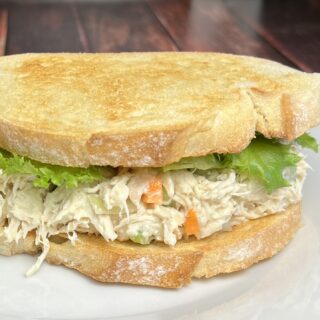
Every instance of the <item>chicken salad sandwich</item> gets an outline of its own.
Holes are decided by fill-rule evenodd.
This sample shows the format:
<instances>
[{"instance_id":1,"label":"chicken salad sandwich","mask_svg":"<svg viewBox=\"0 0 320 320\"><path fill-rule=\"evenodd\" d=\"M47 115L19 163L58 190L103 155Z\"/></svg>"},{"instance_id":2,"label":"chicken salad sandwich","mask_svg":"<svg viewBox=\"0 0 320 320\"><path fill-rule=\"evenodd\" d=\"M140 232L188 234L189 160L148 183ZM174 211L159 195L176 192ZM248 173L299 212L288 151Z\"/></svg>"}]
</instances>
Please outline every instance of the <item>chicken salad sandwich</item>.
<instances>
[{"instance_id":1,"label":"chicken salad sandwich","mask_svg":"<svg viewBox=\"0 0 320 320\"><path fill-rule=\"evenodd\" d=\"M308 166L301 152L302 147L318 151L317 141L306 132L320 123L320 75L304 73L271 61L250 57L213 53L132 53L110 54L65 54L25 54L0 58L0 216L0 253L8 256L22 252L38 255L36 263L27 271L27 275L33 275L44 261L73 268L90 277L103 282L117 282L175 288L190 282L192 278L208 277L243 269L280 251L300 227L301 193Z\"/></svg>"}]
</instances>

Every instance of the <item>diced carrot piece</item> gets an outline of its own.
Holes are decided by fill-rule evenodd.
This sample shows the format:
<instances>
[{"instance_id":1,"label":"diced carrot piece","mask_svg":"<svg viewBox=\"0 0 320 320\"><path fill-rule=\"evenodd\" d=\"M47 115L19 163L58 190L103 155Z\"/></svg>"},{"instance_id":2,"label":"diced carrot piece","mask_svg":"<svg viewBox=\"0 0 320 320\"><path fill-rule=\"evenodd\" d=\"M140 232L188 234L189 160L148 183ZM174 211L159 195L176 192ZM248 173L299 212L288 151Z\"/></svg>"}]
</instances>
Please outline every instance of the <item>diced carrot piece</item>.
<instances>
[{"instance_id":1,"label":"diced carrot piece","mask_svg":"<svg viewBox=\"0 0 320 320\"><path fill-rule=\"evenodd\" d=\"M163 200L162 181L161 177L155 177L154 179L150 181L148 188L148 190L143 194L141 199L144 203L149 204L161 204Z\"/></svg>"},{"instance_id":2,"label":"diced carrot piece","mask_svg":"<svg viewBox=\"0 0 320 320\"><path fill-rule=\"evenodd\" d=\"M200 232L200 228L199 223L196 212L194 209L190 209L187 214L187 216L184 225L184 230L186 235L188 236L192 235L196 235Z\"/></svg>"}]
</instances>

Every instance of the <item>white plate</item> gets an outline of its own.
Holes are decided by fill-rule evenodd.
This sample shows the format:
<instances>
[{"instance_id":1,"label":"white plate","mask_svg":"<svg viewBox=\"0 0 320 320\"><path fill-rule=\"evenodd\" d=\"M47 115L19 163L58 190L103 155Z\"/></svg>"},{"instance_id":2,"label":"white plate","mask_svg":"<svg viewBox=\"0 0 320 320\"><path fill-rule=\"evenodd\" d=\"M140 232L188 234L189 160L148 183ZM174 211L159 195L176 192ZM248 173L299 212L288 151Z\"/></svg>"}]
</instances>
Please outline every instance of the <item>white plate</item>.
<instances>
[{"instance_id":1,"label":"white plate","mask_svg":"<svg viewBox=\"0 0 320 320\"><path fill-rule=\"evenodd\" d=\"M320 313L320 208L319 204L320 190L320 156L307 151L308 161L315 171L310 171L304 189L304 225L290 244L277 256L254 266L245 271L226 276L219 276L209 280L199 280L180 290L168 290L120 285L105 285L94 282L69 269L44 264L38 273L29 279L22 276L34 261L34 258L24 255L7 258L0 256L0 319L91 319L196 319L303 319L320 319ZM320 140L320 128L312 132Z\"/></svg>"}]
</instances>

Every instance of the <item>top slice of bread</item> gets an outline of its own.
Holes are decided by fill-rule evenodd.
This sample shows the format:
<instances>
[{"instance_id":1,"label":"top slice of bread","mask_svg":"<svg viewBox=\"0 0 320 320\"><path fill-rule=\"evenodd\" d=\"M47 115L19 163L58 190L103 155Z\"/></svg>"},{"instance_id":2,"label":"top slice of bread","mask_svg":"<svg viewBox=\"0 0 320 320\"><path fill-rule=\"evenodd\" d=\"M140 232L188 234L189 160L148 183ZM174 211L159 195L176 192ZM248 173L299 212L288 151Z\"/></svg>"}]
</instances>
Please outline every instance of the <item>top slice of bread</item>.
<instances>
[{"instance_id":1,"label":"top slice of bread","mask_svg":"<svg viewBox=\"0 0 320 320\"><path fill-rule=\"evenodd\" d=\"M204 155L210 153L238 153L247 146L257 131L268 137L275 137L292 140L320 122L320 75L304 73L271 61L250 57L216 53L135 53L77 54L64 53L60 54L29 54L0 57L0 148L44 162L69 166L105 165L135 167L150 166L162 166L178 160L183 157Z\"/></svg>"}]
</instances>

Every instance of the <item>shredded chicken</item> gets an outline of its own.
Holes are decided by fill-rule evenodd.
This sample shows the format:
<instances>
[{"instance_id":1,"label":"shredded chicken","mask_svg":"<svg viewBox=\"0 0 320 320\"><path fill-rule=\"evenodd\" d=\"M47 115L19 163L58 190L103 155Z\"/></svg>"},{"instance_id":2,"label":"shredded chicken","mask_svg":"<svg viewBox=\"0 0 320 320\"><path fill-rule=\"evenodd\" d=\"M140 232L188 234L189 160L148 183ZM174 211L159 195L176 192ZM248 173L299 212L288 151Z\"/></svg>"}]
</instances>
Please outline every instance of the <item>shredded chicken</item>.
<instances>
[{"instance_id":1,"label":"shredded chicken","mask_svg":"<svg viewBox=\"0 0 320 320\"><path fill-rule=\"evenodd\" d=\"M50 245L49 237L64 232L72 242L76 241L78 232L101 234L106 241L118 240L123 241L130 239L140 243L148 243L153 240L160 241L172 246L182 237L182 228L189 208L196 211L200 228L197 238L203 238L221 230L229 230L233 226L242 222L285 210L291 204L298 202L301 198L301 191L306 172L307 164L302 160L299 164L290 186L278 189L270 194L258 183L239 175L233 170L209 171L203 176L187 170L173 171L161 173L155 169L135 169L122 171L115 177L93 186L83 185L71 190L59 186L52 192L32 186L33 177L0 174L0 225L4 227L4 233L8 242L24 239L30 230L36 230L36 245L42 244L43 251L35 265L27 272L28 276L37 271L48 253ZM140 199L151 180L160 173L166 195L163 203L152 208L145 206Z\"/></svg>"}]
</instances>

